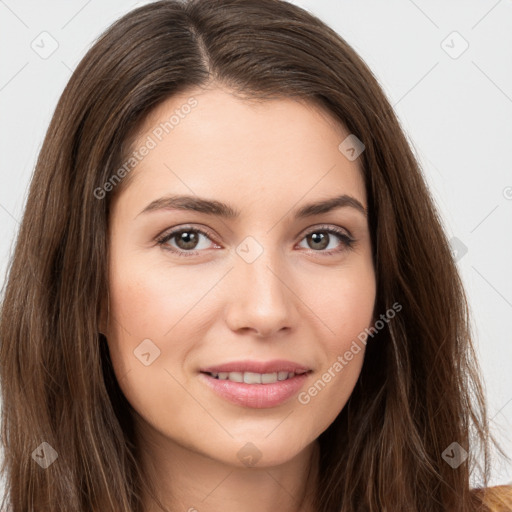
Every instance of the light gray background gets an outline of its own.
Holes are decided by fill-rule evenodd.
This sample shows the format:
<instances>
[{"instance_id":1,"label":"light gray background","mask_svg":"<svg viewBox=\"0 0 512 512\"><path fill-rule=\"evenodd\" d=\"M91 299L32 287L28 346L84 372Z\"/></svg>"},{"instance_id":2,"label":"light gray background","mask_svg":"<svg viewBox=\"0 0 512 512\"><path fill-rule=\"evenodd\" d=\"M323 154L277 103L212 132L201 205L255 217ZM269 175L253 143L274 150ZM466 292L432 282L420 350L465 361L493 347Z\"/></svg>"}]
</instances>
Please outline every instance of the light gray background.
<instances>
[{"instance_id":1,"label":"light gray background","mask_svg":"<svg viewBox=\"0 0 512 512\"><path fill-rule=\"evenodd\" d=\"M304 7L328 23L353 46L374 72L395 109L423 168L450 238L457 237L458 263L468 294L473 314L478 353L486 384L493 429L510 456L512 452L512 337L510 333L512 314L512 242L511 238L512 198L512 0L459 1L393 0L388 1L294 0L296 4ZM148 3L117 0L47 0L0 0L0 120L0 285L3 281L25 202L29 182L45 132L59 97L73 70L98 35L115 20L133 8ZM496 462L492 484L512 483L512 466ZM51 37L59 44L53 55L43 59L30 45L51 50Z\"/></svg>"}]
</instances>

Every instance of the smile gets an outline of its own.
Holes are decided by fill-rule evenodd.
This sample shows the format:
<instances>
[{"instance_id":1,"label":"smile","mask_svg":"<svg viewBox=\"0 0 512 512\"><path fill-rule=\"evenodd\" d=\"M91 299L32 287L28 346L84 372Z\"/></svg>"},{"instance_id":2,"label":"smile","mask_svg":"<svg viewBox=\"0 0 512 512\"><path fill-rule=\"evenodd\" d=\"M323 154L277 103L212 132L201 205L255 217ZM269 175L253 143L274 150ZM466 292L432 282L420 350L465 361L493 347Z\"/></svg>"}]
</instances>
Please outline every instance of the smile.
<instances>
[{"instance_id":1,"label":"smile","mask_svg":"<svg viewBox=\"0 0 512 512\"><path fill-rule=\"evenodd\" d=\"M199 373L199 377L216 395L233 404L244 407L259 409L276 407L285 403L299 392L309 377L310 371L306 371L300 374L293 372L284 372L261 374L250 372L226 372L218 374L206 372Z\"/></svg>"},{"instance_id":2,"label":"smile","mask_svg":"<svg viewBox=\"0 0 512 512\"><path fill-rule=\"evenodd\" d=\"M227 380L240 383L253 384L268 384L293 378L296 375L300 375L307 372L304 370L299 370L296 372L290 372L284 371L269 373L243 372L209 372L208 374L219 380Z\"/></svg>"}]
</instances>

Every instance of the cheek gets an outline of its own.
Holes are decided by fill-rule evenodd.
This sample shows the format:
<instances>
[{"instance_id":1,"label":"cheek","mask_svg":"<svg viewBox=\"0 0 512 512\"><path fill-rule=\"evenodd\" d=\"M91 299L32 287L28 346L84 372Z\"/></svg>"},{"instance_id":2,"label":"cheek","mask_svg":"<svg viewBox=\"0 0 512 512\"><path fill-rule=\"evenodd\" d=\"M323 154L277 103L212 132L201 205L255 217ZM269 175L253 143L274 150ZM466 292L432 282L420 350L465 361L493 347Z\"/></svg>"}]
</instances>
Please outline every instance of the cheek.
<instances>
[{"instance_id":1,"label":"cheek","mask_svg":"<svg viewBox=\"0 0 512 512\"><path fill-rule=\"evenodd\" d=\"M111 313L120 325L133 336L141 339L152 336L161 338L175 326L200 299L212 285L214 276L210 280L207 274L198 279L197 271L187 270L166 269L161 263L155 264L148 258L146 262L139 257L131 261L126 259L115 266L116 270L111 273L110 286L110 293Z\"/></svg>"},{"instance_id":2,"label":"cheek","mask_svg":"<svg viewBox=\"0 0 512 512\"><path fill-rule=\"evenodd\" d=\"M148 265L129 265L126 261L116 266L111 275L110 290L110 328L107 337L111 359L116 378L123 393L137 414L147 419L151 418L162 425L168 425L178 420L178 414L187 398L178 381L183 381L182 376L176 373L176 363L185 360L190 349L190 339L187 332L187 312L198 299L200 290L195 290L178 274L174 273L172 279Z\"/></svg>"},{"instance_id":3,"label":"cheek","mask_svg":"<svg viewBox=\"0 0 512 512\"><path fill-rule=\"evenodd\" d=\"M298 407L303 408L303 413L311 424L311 434L315 439L330 426L343 409L352 393L361 371L364 355L364 347L357 347L350 350L351 358L349 362L343 354L333 356L325 366L321 368L317 375L304 390L299 393L297 397Z\"/></svg>"},{"instance_id":4,"label":"cheek","mask_svg":"<svg viewBox=\"0 0 512 512\"><path fill-rule=\"evenodd\" d=\"M122 258L112 259L109 288L110 302L110 319L107 337L112 362L116 376L125 395L139 411L152 407L152 403L167 396L181 396L183 391L171 375L182 361L186 361L194 347L193 338L201 338L202 331L201 322L204 315L202 299L219 279L217 273L204 273L199 280L197 270L191 267L169 269L161 262L155 263L149 258L144 259L139 256L127 257L127 250ZM145 389L145 396L140 396L140 389ZM183 382L183 375L177 376Z\"/></svg>"},{"instance_id":5,"label":"cheek","mask_svg":"<svg viewBox=\"0 0 512 512\"><path fill-rule=\"evenodd\" d=\"M306 282L303 288L303 299L318 316L318 322L324 325L324 334L323 339L327 354L343 353L364 329L371 325L376 297L376 284L373 268L370 264L361 261L327 273L320 273L315 276L315 280Z\"/></svg>"},{"instance_id":6,"label":"cheek","mask_svg":"<svg viewBox=\"0 0 512 512\"><path fill-rule=\"evenodd\" d=\"M371 327L376 293L375 275L371 266L347 267L336 272L335 279L331 274L330 279L317 276L315 287L304 288L304 300L318 316L317 324L319 329L322 324L322 332L327 333L320 338L322 345L322 363L313 381L298 397L298 403L312 411L323 411L317 417L322 419L315 426L318 435L332 423L347 402L360 375L365 353L365 329Z\"/></svg>"}]
</instances>

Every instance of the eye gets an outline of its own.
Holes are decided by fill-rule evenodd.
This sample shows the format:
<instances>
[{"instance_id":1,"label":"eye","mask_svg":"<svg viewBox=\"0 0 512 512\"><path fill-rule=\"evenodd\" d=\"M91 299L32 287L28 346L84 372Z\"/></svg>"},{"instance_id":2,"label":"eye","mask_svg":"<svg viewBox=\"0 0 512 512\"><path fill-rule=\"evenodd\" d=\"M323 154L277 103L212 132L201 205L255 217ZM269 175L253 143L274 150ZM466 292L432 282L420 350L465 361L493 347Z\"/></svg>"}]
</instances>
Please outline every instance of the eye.
<instances>
[{"instance_id":1,"label":"eye","mask_svg":"<svg viewBox=\"0 0 512 512\"><path fill-rule=\"evenodd\" d=\"M206 247L201 247L199 243L201 236L210 239L212 235L208 232L198 228L184 227L177 230L172 231L158 238L157 241L159 245L172 252L176 253L180 256L192 256L198 253L195 249L203 249ZM177 248L167 243L173 239L176 239Z\"/></svg>"},{"instance_id":2,"label":"eye","mask_svg":"<svg viewBox=\"0 0 512 512\"><path fill-rule=\"evenodd\" d=\"M197 255L200 250L208 248L208 243L201 245L201 238L203 237L211 241L213 235L208 231L202 229L190 227L182 227L165 234L157 238L157 243L164 248L164 249L185 257ZM338 227L332 226L319 226L308 231L303 238L310 247L311 252L320 252L327 256L335 253L339 253L352 248L354 241L345 231ZM331 244L333 234L338 240L338 246L325 251ZM215 248L220 248L220 245L214 244ZM170 244L173 239L176 245Z\"/></svg>"},{"instance_id":3,"label":"eye","mask_svg":"<svg viewBox=\"0 0 512 512\"><path fill-rule=\"evenodd\" d=\"M305 235L304 239L313 252L319 252L325 255L330 255L334 253L339 253L352 248L355 240L348 235L345 231L340 228L333 226L319 226L308 231ZM338 246L332 247L326 251L324 249L328 248L332 240L332 235L335 235L339 242Z\"/></svg>"}]
</instances>

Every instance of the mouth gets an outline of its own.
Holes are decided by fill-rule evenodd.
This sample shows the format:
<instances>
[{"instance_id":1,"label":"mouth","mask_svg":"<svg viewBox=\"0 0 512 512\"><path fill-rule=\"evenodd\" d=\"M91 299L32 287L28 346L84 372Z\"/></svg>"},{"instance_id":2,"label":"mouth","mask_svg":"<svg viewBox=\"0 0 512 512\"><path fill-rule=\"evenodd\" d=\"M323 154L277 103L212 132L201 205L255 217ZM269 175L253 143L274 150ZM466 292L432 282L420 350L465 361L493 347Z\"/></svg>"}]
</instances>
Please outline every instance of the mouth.
<instances>
[{"instance_id":1,"label":"mouth","mask_svg":"<svg viewBox=\"0 0 512 512\"><path fill-rule=\"evenodd\" d=\"M263 363L250 362L240 363L230 363L216 367L202 369L199 373L200 378L215 395L237 406L259 409L272 408L284 404L297 394L305 384L313 370L303 366L288 362Z\"/></svg>"},{"instance_id":2,"label":"mouth","mask_svg":"<svg viewBox=\"0 0 512 512\"><path fill-rule=\"evenodd\" d=\"M290 372L283 371L267 373L249 372L200 372L208 375L213 378L218 380L229 381L248 384L250 385L259 384L270 384L291 379L298 375L302 375L310 372L307 370L298 370Z\"/></svg>"},{"instance_id":3,"label":"mouth","mask_svg":"<svg viewBox=\"0 0 512 512\"><path fill-rule=\"evenodd\" d=\"M222 379L226 378L224 374L237 373L245 374L250 373L262 375L266 375L281 374L281 379L278 380L284 379L284 373L288 373L301 374L310 371L310 368L299 363L282 359L265 361L248 360L240 361L234 361L218 365L201 368L200 371L206 373L220 375Z\"/></svg>"}]
</instances>

